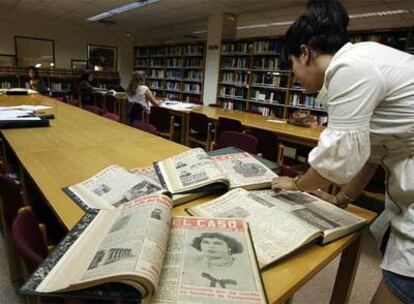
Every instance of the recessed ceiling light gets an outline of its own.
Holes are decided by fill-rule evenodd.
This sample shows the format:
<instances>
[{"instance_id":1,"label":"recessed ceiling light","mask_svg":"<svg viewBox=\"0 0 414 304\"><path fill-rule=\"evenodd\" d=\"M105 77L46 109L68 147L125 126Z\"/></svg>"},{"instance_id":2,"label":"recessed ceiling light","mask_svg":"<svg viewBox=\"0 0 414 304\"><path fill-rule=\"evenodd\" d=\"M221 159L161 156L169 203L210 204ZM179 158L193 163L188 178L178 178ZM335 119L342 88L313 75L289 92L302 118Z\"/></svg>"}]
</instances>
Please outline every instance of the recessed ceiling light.
<instances>
[{"instance_id":1,"label":"recessed ceiling light","mask_svg":"<svg viewBox=\"0 0 414 304\"><path fill-rule=\"evenodd\" d=\"M154 3L160 1L158 0L139 0L141 1L137 1L115 8L110 10L91 17L86 18L89 21L96 21L107 18L114 15L119 14L135 9L139 8L146 5Z\"/></svg>"}]
</instances>

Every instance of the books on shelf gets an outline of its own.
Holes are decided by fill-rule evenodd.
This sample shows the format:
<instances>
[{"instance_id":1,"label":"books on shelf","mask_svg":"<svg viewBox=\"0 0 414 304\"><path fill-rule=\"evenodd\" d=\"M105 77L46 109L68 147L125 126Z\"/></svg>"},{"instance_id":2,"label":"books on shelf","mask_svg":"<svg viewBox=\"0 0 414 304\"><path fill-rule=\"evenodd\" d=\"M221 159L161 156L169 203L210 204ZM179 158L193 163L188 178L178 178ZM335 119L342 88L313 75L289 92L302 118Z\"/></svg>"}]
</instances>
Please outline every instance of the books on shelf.
<instances>
[{"instance_id":1,"label":"books on shelf","mask_svg":"<svg viewBox=\"0 0 414 304\"><path fill-rule=\"evenodd\" d=\"M281 52L283 47L283 43L280 41L274 40L267 40L255 41L253 44L253 52L254 54L267 53L279 53Z\"/></svg>"},{"instance_id":2,"label":"books on shelf","mask_svg":"<svg viewBox=\"0 0 414 304\"><path fill-rule=\"evenodd\" d=\"M263 57L259 58L255 58L254 61L253 69L258 69L273 70L277 70L279 67L279 58L277 57Z\"/></svg>"},{"instance_id":3,"label":"books on shelf","mask_svg":"<svg viewBox=\"0 0 414 304\"><path fill-rule=\"evenodd\" d=\"M238 57L224 57L222 60L222 67L225 68L239 68L243 69L244 68L248 69L250 66L250 58Z\"/></svg>"},{"instance_id":4,"label":"books on shelf","mask_svg":"<svg viewBox=\"0 0 414 304\"><path fill-rule=\"evenodd\" d=\"M318 241L323 245L353 232L365 226L366 220L349 212L319 199L309 194L301 192L290 192L276 193L271 190L249 191L239 188L230 191L223 195L211 201L188 209L189 213L195 216L225 218L244 218L249 224L252 234L253 241L260 267L263 268L294 252L307 244Z\"/></svg>"},{"instance_id":5,"label":"books on shelf","mask_svg":"<svg viewBox=\"0 0 414 304\"><path fill-rule=\"evenodd\" d=\"M246 189L257 189L269 187L273 178L278 176L276 174L246 152L210 157L205 151L200 148L190 150L154 164L162 186L172 194L210 191L224 189L242 187Z\"/></svg>"},{"instance_id":6,"label":"books on shelf","mask_svg":"<svg viewBox=\"0 0 414 304\"><path fill-rule=\"evenodd\" d=\"M178 217L171 217L172 202L168 196L161 195L145 195L113 209L88 212L46 259L21 289L24 294L40 295L59 294L70 291L78 291L85 296L89 288L108 283L124 284L137 289L136 299L138 303L141 297L148 303L193 303L198 301L228 303L266 303L266 297L261 281L247 225L243 219L217 219Z\"/></svg>"},{"instance_id":7,"label":"books on shelf","mask_svg":"<svg viewBox=\"0 0 414 304\"><path fill-rule=\"evenodd\" d=\"M247 42L231 42L227 43L223 43L222 46L222 52L223 54L230 53L248 53L250 49L250 44Z\"/></svg>"}]
</instances>

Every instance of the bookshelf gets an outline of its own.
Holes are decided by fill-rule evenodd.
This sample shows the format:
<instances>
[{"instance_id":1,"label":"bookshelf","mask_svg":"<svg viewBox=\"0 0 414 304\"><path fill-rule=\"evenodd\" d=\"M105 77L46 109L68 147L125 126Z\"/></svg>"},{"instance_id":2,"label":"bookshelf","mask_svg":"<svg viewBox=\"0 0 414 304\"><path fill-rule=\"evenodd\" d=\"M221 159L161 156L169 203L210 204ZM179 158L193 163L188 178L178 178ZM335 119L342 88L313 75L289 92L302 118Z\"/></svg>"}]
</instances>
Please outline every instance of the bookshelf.
<instances>
[{"instance_id":1,"label":"bookshelf","mask_svg":"<svg viewBox=\"0 0 414 304\"><path fill-rule=\"evenodd\" d=\"M307 94L299 85L294 82L291 71L286 69L286 65L281 61L281 54L283 47L283 40L279 38L258 38L241 40L223 41L222 46L218 90L218 103L229 109L260 113L265 116L274 116L285 119L289 117L292 111L296 111L300 109L311 111L317 118L320 123L324 123L328 114L315 103L315 96Z\"/></svg>"},{"instance_id":2,"label":"bookshelf","mask_svg":"<svg viewBox=\"0 0 414 304\"><path fill-rule=\"evenodd\" d=\"M281 59L281 54L283 47L283 39L278 37L258 38L222 41L219 78L217 99L219 104L226 108L235 110L256 112L266 116L273 116L285 119L289 118L294 111L301 110L307 110L316 118L319 124L327 123L327 112L317 103L316 94L308 94L299 84L295 82L292 73ZM357 31L350 34L351 42L370 41L376 41L410 53L414 53L414 30L406 28L372 31Z\"/></svg>"},{"instance_id":3,"label":"bookshelf","mask_svg":"<svg viewBox=\"0 0 414 304\"><path fill-rule=\"evenodd\" d=\"M119 85L120 81L119 72L95 71L87 71L74 69L56 68L48 68L46 69L39 69L39 76L45 80L47 86L53 91L60 91L71 92L80 80L82 73L87 72L91 73L93 77L92 84L97 87L105 88L110 85ZM29 87L29 81L26 67L0 67L0 88L5 88L3 89L18 87L25 88Z\"/></svg>"},{"instance_id":4,"label":"bookshelf","mask_svg":"<svg viewBox=\"0 0 414 304\"><path fill-rule=\"evenodd\" d=\"M204 73L205 55L205 43L202 42L184 44L136 47L134 49L135 59L134 70L142 70L146 72L147 78L147 85L153 91L156 96L170 99L202 104L203 77Z\"/></svg>"}]
</instances>

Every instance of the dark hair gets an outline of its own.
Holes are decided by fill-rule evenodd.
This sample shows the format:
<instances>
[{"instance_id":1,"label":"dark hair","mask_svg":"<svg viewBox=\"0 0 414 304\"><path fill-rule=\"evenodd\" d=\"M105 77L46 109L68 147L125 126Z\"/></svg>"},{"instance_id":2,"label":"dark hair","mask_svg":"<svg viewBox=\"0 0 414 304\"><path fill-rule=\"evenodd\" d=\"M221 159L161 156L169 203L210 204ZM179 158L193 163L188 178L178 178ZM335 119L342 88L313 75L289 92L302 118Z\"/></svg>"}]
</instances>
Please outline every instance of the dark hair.
<instances>
[{"instance_id":1,"label":"dark hair","mask_svg":"<svg viewBox=\"0 0 414 304\"><path fill-rule=\"evenodd\" d=\"M32 66L28 67L27 71L30 72L28 71L33 70L35 79L39 79L39 71L35 66Z\"/></svg>"},{"instance_id":2,"label":"dark hair","mask_svg":"<svg viewBox=\"0 0 414 304\"><path fill-rule=\"evenodd\" d=\"M146 76L144 71L134 71L132 75L132 77L127 89L127 92L130 96L134 96L136 93L137 88L145 83L145 80Z\"/></svg>"},{"instance_id":3,"label":"dark hair","mask_svg":"<svg viewBox=\"0 0 414 304\"><path fill-rule=\"evenodd\" d=\"M286 33L285 38L286 40L283 52L284 59L288 61L290 55L300 56L300 46L305 43L312 49L323 54L333 54L349 41L349 36L347 30L349 19L347 12L339 0L310 0L307 4L305 13L296 20L290 27Z\"/></svg>"},{"instance_id":4,"label":"dark hair","mask_svg":"<svg viewBox=\"0 0 414 304\"><path fill-rule=\"evenodd\" d=\"M191 246L200 251L201 251L201 242L203 238L216 238L226 242L227 246L231 249L231 254L243 253L243 248L240 242L233 238L228 236L221 233L202 233L201 236L194 238L192 243Z\"/></svg>"},{"instance_id":5,"label":"dark hair","mask_svg":"<svg viewBox=\"0 0 414 304\"><path fill-rule=\"evenodd\" d=\"M82 73L81 76L81 81L89 81L89 78L90 74L88 73Z\"/></svg>"}]
</instances>

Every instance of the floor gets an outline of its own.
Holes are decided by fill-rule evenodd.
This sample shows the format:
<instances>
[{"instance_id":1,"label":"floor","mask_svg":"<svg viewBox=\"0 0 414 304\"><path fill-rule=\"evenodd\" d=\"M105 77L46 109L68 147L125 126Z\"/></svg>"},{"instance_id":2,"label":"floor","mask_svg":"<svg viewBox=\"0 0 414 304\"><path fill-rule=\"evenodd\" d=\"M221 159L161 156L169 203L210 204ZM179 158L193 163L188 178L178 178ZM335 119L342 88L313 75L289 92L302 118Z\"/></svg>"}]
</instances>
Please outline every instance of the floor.
<instances>
[{"instance_id":1,"label":"floor","mask_svg":"<svg viewBox=\"0 0 414 304\"><path fill-rule=\"evenodd\" d=\"M378 285L381 278L381 273L379 269L380 255L376 248L376 244L372 237L367 234L364 239L364 244L360 259L360 262L354 283L354 287L350 299L350 303L369 303ZM317 303L319 304L328 303L333 286L335 276L339 261L339 256L303 287L300 290L293 299L293 303ZM3 242L0 240L0 304L7 304L24 303L24 299L15 293L12 286L9 281L8 277L7 268L4 252Z\"/></svg>"}]
</instances>

